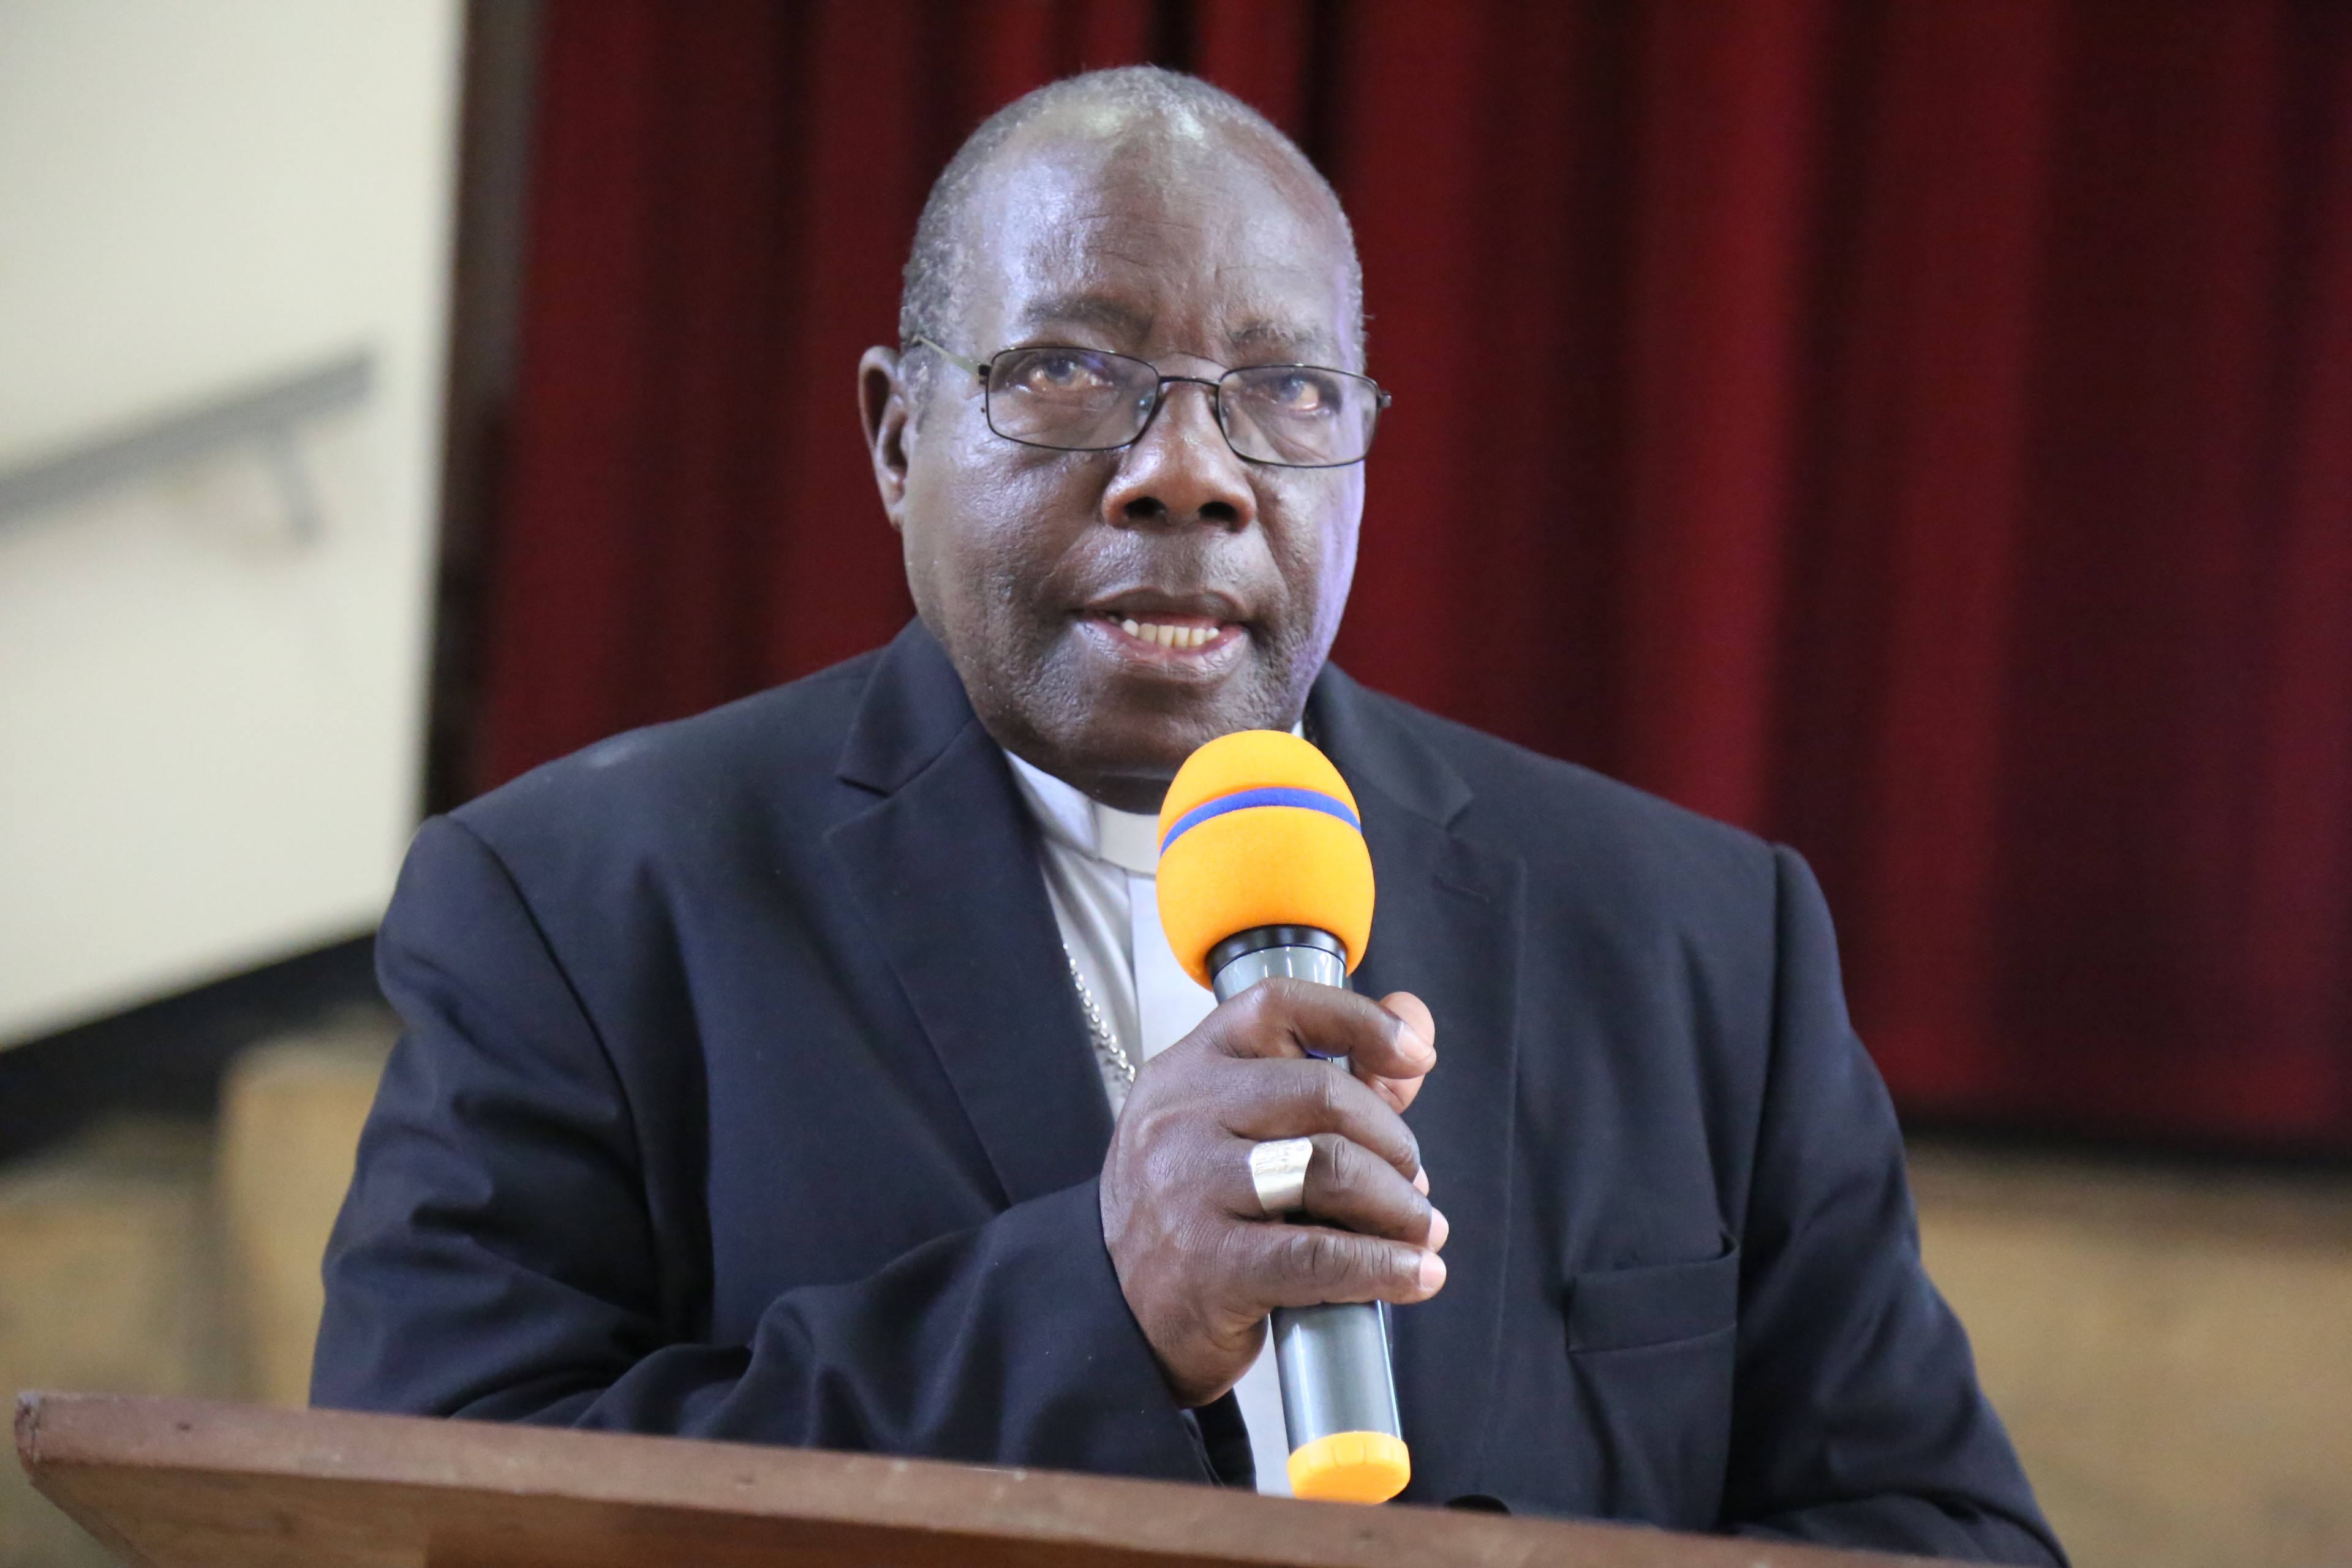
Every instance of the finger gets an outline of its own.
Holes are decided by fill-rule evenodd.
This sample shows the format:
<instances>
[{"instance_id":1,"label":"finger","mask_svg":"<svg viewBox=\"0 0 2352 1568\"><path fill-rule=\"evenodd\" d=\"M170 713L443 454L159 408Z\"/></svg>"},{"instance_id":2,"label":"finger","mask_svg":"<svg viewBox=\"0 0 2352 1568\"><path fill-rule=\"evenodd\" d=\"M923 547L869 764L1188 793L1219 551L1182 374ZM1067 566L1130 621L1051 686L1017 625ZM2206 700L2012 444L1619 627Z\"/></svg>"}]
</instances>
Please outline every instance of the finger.
<instances>
[{"instance_id":1,"label":"finger","mask_svg":"<svg viewBox=\"0 0 2352 1568\"><path fill-rule=\"evenodd\" d=\"M1426 1300L1444 1287L1446 1267L1436 1252L1405 1243L1312 1225L1264 1225L1235 1227L1230 1238L1232 1286L1257 1309L1381 1300L1404 1305Z\"/></svg>"},{"instance_id":2,"label":"finger","mask_svg":"<svg viewBox=\"0 0 2352 1568\"><path fill-rule=\"evenodd\" d=\"M1407 1032L1423 1047L1426 1059L1434 1066L1434 1021L1427 1006L1415 994L1399 990L1380 999L1379 1005L1397 1017ZM1420 1089L1423 1074L1392 1078L1374 1072L1363 1062L1351 1058L1350 1069L1401 1113L1411 1106Z\"/></svg>"},{"instance_id":3,"label":"finger","mask_svg":"<svg viewBox=\"0 0 2352 1568\"><path fill-rule=\"evenodd\" d=\"M1379 1005L1394 1016L1415 1035L1433 1063L1436 1034L1433 1016L1426 1005L1416 994L1404 991L1395 991L1380 999Z\"/></svg>"},{"instance_id":4,"label":"finger","mask_svg":"<svg viewBox=\"0 0 2352 1568\"><path fill-rule=\"evenodd\" d=\"M1376 1092L1332 1065L1310 1060L1264 1060L1227 1064L1225 1071L1203 1077L1198 1091L1213 1097L1213 1109L1217 1121L1234 1138L1253 1142L1328 1132L1349 1140L1390 1165L1407 1183L1421 1168L1417 1138L1393 1109Z\"/></svg>"},{"instance_id":5,"label":"finger","mask_svg":"<svg viewBox=\"0 0 2352 1568\"><path fill-rule=\"evenodd\" d=\"M1310 1138L1313 1147L1301 1199L1302 1212L1309 1219L1354 1232L1408 1243L1435 1250L1444 1233L1438 1226L1437 1212L1427 1198L1389 1163L1347 1140L1327 1133ZM1253 1187L1237 1210L1245 1218L1261 1210Z\"/></svg>"},{"instance_id":6,"label":"finger","mask_svg":"<svg viewBox=\"0 0 2352 1568\"><path fill-rule=\"evenodd\" d=\"M1214 1011L1199 1030L1224 1055L1238 1058L1346 1057L1354 1069L1389 1079L1416 1079L1435 1064L1434 1047L1407 1026L1404 1019L1369 999L1346 991L1284 976L1259 983Z\"/></svg>"}]
</instances>

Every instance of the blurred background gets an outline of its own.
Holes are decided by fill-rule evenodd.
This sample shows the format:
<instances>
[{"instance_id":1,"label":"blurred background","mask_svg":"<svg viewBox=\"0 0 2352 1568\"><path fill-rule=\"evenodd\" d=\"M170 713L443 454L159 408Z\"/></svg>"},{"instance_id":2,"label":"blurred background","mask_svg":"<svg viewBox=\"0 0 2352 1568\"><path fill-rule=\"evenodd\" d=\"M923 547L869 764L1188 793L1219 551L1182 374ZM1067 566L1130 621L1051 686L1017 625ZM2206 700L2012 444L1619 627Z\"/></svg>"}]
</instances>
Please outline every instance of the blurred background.
<instances>
[{"instance_id":1,"label":"blurred background","mask_svg":"<svg viewBox=\"0 0 2352 1568\"><path fill-rule=\"evenodd\" d=\"M1816 865L1840 920L1855 1016L1906 1118L1929 1266L1958 1310L2053 1521L2084 1567L2352 1562L2352 5L2334 0L0 0L0 1384L302 1399L321 1246L393 1023L373 993L367 940L416 819L614 731L696 710L879 644L911 613L856 433L851 368L894 332L898 269L927 185L972 124L1020 91L1077 68L1150 60L1207 75L1284 125L1339 185L1364 251L1374 374L1391 389L1340 662L1370 684L1793 844ZM8 1470L0 1480L0 1566L104 1561Z\"/></svg>"}]
</instances>

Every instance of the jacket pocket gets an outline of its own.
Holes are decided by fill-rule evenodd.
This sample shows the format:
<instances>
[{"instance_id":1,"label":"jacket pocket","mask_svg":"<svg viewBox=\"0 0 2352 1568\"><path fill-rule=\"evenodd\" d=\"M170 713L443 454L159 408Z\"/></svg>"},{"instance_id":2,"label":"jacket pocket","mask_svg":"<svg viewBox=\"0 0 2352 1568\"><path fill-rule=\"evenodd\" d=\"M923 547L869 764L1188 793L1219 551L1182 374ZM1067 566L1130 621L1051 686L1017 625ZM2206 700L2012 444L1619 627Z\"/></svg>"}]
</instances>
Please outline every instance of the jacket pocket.
<instances>
[{"instance_id":1,"label":"jacket pocket","mask_svg":"<svg viewBox=\"0 0 2352 1568\"><path fill-rule=\"evenodd\" d=\"M1602 1515L1643 1519L1672 1528L1707 1530L1718 1518L1728 1456L1738 1304L1739 1250L1727 1241L1723 1254L1712 1259L1576 1274L1566 1283L1566 1357L1582 1427L1592 1447L1588 1457Z\"/></svg>"},{"instance_id":2,"label":"jacket pocket","mask_svg":"<svg viewBox=\"0 0 2352 1568\"><path fill-rule=\"evenodd\" d=\"M1572 1352L1633 1349L1700 1337L1734 1325L1737 1320L1739 1252L1736 1245L1727 1240L1725 1251L1717 1258L1696 1261L1579 1273L1569 1278L1566 1300L1568 1349Z\"/></svg>"}]
</instances>

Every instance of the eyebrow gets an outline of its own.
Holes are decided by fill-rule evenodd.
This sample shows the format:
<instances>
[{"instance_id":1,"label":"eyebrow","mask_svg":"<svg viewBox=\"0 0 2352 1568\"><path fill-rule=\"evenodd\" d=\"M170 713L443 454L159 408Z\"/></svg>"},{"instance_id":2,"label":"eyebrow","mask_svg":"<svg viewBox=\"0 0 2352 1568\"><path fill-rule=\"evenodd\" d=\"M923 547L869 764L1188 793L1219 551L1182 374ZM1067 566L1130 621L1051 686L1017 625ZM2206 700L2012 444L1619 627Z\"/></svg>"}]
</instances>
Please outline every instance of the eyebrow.
<instances>
[{"instance_id":1,"label":"eyebrow","mask_svg":"<svg viewBox=\"0 0 2352 1568\"><path fill-rule=\"evenodd\" d=\"M1227 342L1234 350L1244 350L1263 344L1297 356L1325 356L1318 362L1337 365L1338 344L1328 332L1318 327L1300 330L1265 321L1252 321L1227 334Z\"/></svg>"},{"instance_id":2,"label":"eyebrow","mask_svg":"<svg viewBox=\"0 0 2352 1568\"><path fill-rule=\"evenodd\" d=\"M1134 340L1148 336L1155 319L1110 297L1095 294L1072 294L1034 300L1015 319L1018 327L1030 331L1053 323L1086 325ZM1331 334L1321 327L1297 328L1261 319L1245 323L1226 334L1226 346L1238 359L1253 350L1270 350L1306 360L1337 365L1339 348Z\"/></svg>"},{"instance_id":3,"label":"eyebrow","mask_svg":"<svg viewBox=\"0 0 2352 1568\"><path fill-rule=\"evenodd\" d=\"M1149 331L1153 318L1109 298L1093 293L1051 297L1032 302L1017 319L1020 325L1032 328L1053 321L1087 325L1139 337Z\"/></svg>"}]
</instances>

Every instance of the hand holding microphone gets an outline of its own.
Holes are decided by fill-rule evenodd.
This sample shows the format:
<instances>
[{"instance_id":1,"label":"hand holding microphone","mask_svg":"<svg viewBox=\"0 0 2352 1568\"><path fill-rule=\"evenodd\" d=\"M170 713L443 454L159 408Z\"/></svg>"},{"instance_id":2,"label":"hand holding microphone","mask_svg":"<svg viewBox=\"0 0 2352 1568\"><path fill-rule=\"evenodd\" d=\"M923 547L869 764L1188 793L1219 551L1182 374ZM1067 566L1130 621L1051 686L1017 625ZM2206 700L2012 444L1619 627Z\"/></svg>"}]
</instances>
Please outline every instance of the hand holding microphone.
<instances>
[{"instance_id":1,"label":"hand holding microphone","mask_svg":"<svg viewBox=\"0 0 2352 1568\"><path fill-rule=\"evenodd\" d=\"M1343 988L1369 932L1370 870L1343 782L1314 748L1290 735L1254 731L1212 742L1180 773L1162 819L1161 917L1181 961L1217 989L1222 1005L1192 1036L1147 1064L1119 1121L1102 1184L1105 1234L1125 1294L1180 1398L1202 1404L1227 1390L1261 1350L1268 1311L1275 1311L1297 1490L1373 1501L1402 1487L1407 1469L1388 1375L1386 1330L1374 1302L1418 1302L1443 1286L1445 1223L1427 1201L1415 1142L1399 1116L1435 1059L1428 1009L1402 992L1379 1005ZM1304 1137L1314 1146L1298 1194L1299 1224L1270 1223L1250 1165L1254 1148Z\"/></svg>"}]
</instances>

